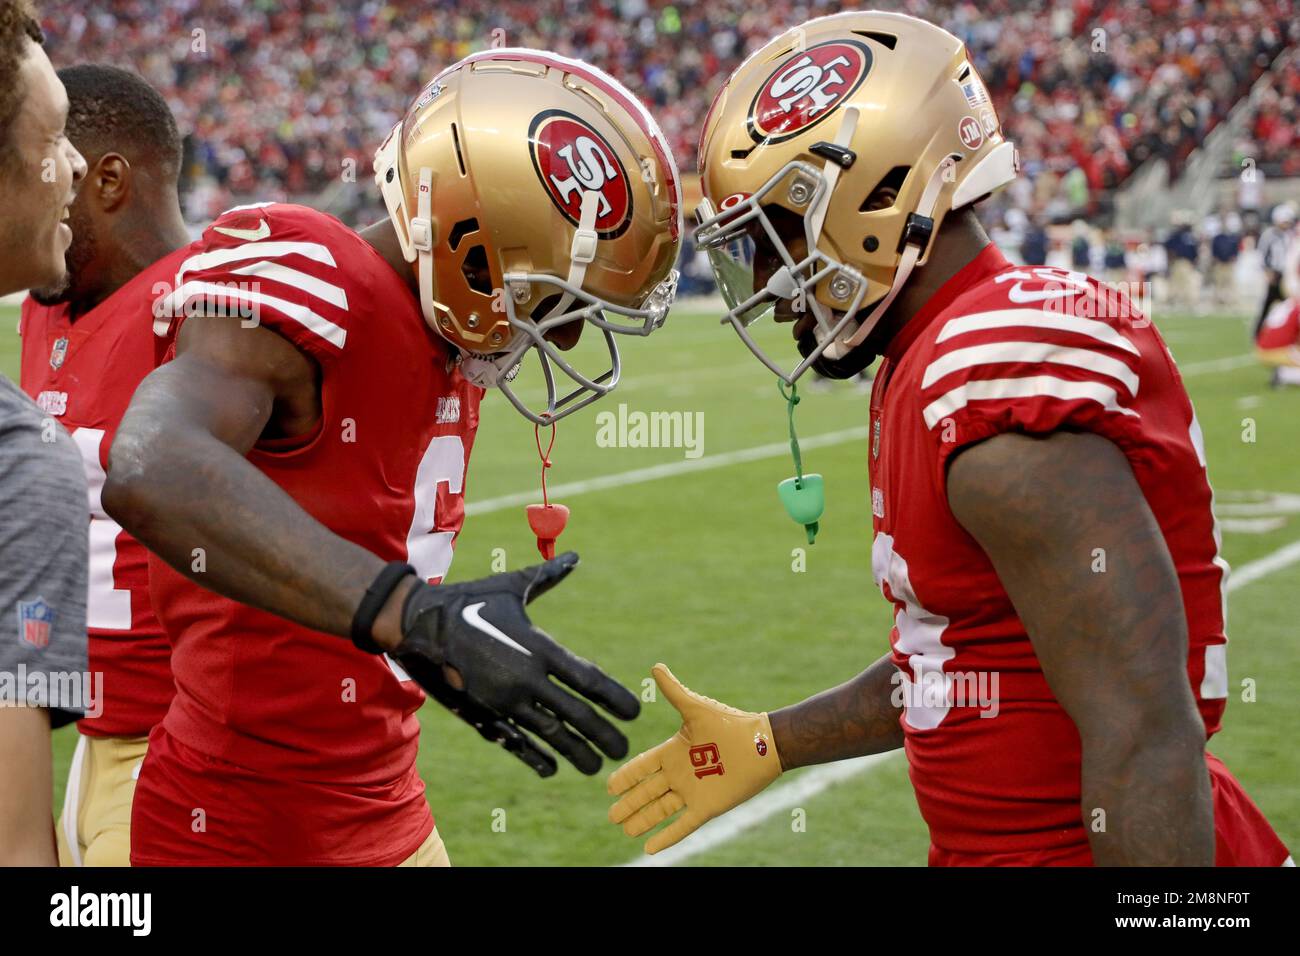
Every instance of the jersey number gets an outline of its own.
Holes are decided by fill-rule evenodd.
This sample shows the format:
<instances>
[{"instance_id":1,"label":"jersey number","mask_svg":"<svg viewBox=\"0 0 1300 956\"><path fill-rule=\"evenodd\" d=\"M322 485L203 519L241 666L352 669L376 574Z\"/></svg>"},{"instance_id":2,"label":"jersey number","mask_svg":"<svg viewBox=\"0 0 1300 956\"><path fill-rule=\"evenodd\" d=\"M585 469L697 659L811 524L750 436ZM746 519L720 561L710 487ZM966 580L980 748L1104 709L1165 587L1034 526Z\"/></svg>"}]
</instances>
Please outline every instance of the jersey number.
<instances>
[{"instance_id":1,"label":"jersey number","mask_svg":"<svg viewBox=\"0 0 1300 956\"><path fill-rule=\"evenodd\" d=\"M407 559L424 579L444 579L452 564L454 531L435 531L437 498L441 484L446 483L451 494L462 494L466 466L464 445L459 435L435 436L425 451L418 466L414 491L415 508L407 538ZM389 665L399 680L407 681L411 679L395 660L388 658Z\"/></svg>"},{"instance_id":2,"label":"jersey number","mask_svg":"<svg viewBox=\"0 0 1300 956\"><path fill-rule=\"evenodd\" d=\"M88 491L89 519L89 550L87 624L89 628L109 630L128 630L132 627L131 590L115 588L114 571L117 559L117 539L124 529L103 510L101 494L106 478L106 473L101 463L101 448L105 433L104 429L76 428L71 434L82 456Z\"/></svg>"}]
</instances>

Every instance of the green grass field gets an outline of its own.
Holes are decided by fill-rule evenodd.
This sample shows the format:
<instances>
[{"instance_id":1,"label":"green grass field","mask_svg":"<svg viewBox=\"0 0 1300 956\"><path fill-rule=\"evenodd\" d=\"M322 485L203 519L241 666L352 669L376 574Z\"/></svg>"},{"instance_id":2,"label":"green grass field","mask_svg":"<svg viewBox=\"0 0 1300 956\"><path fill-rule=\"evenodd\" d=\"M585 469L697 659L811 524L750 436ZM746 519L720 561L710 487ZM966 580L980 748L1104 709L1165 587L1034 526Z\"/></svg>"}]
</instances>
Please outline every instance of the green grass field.
<instances>
[{"instance_id":1,"label":"green grass field","mask_svg":"<svg viewBox=\"0 0 1300 956\"><path fill-rule=\"evenodd\" d=\"M867 420L867 397L848 384L807 397L797 413L801 436L838 438L805 452L805 468L825 474L829 506L804 573L792 571L792 552L804 538L778 504L774 485L792 472L788 455L769 454L715 467L719 455L783 442L787 425L773 377L712 317L679 309L655 337L626 343L625 383L615 395L561 423L549 480L555 485L677 463L666 475L619 487L555 496L574 510L561 545L579 550L584 563L568 582L533 606L538 624L624 681L638 688L654 662L665 660L686 683L713 697L749 709L773 709L845 680L887 650L890 611L871 581L867 445L860 432ZM432 704L424 709L420 764L432 806L454 864L613 865L637 858L640 847L607 822L603 777L588 779L566 766L545 782ZM1236 567L1300 540L1300 497L1300 484L1297 418L1300 394L1271 392L1265 372L1249 361L1244 320L1214 316L1161 322L1197 405L1223 516L1235 520L1225 532L1225 556ZM1231 600L1230 701L1224 730L1212 743L1290 844L1300 840L1300 758L1293 727L1300 684L1296 606L1300 564L1292 564L1235 591ZM739 865L924 864L927 839L899 756L800 801L807 827L797 833L786 809L690 862ZM538 559L521 504L503 505L495 499L536 489L538 469L531 427L498 396L488 396L468 478L467 495L471 508L450 577L462 580L488 574L498 548L511 569ZM598 447L596 414L621 402L631 410L703 413L703 456L687 465L683 449ZM639 720L628 728L635 753L676 730L676 713L663 700L647 703ZM0 369L17 375L13 309L0 308ZM76 731L56 734L58 774L65 774ZM1254 703L1239 699L1247 677L1257 685Z\"/></svg>"}]
</instances>

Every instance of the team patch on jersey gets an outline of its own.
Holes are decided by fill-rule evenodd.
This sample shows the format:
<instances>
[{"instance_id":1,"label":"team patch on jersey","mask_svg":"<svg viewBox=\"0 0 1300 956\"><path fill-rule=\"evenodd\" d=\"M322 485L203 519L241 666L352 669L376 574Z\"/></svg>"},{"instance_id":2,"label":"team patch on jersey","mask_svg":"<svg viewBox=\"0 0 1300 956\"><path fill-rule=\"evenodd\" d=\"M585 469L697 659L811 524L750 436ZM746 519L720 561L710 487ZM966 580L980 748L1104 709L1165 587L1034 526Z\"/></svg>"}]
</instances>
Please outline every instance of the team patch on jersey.
<instances>
[{"instance_id":1,"label":"team patch on jersey","mask_svg":"<svg viewBox=\"0 0 1300 956\"><path fill-rule=\"evenodd\" d=\"M632 207L632 190L626 171L613 148L603 136L583 120L565 111L551 109L538 114L529 126L530 151L535 171L556 206L573 226L579 225L583 195L593 190L599 195L595 227L600 239L615 239L624 232L631 221Z\"/></svg>"},{"instance_id":2,"label":"team patch on jersey","mask_svg":"<svg viewBox=\"0 0 1300 956\"><path fill-rule=\"evenodd\" d=\"M28 644L41 649L48 647L55 614L54 610L41 596L29 602L18 601L17 606L20 639Z\"/></svg>"},{"instance_id":3,"label":"team patch on jersey","mask_svg":"<svg viewBox=\"0 0 1300 956\"><path fill-rule=\"evenodd\" d=\"M747 128L755 142L768 144L779 143L803 132L820 122L861 85L872 65L872 55L868 46L856 40L832 40L791 54L769 77L759 90L750 106Z\"/></svg>"},{"instance_id":4,"label":"team patch on jersey","mask_svg":"<svg viewBox=\"0 0 1300 956\"><path fill-rule=\"evenodd\" d=\"M50 355L49 362L52 369L57 370L62 367L66 358L69 341L68 336L62 336L54 342Z\"/></svg>"}]
</instances>

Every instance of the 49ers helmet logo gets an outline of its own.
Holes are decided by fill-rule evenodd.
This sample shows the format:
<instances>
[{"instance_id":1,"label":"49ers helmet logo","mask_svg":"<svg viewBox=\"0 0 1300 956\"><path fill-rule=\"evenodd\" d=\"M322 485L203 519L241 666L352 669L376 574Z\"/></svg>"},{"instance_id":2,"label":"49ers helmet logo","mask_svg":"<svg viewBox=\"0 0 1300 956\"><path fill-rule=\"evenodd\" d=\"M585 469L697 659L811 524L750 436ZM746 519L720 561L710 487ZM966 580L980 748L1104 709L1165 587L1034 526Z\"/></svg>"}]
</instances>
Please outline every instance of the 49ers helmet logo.
<instances>
[{"instance_id":1,"label":"49ers helmet logo","mask_svg":"<svg viewBox=\"0 0 1300 956\"><path fill-rule=\"evenodd\" d=\"M622 234L631 222L632 192L626 171L613 148L605 138L579 117L560 110L549 110L537 115L530 124L529 135L530 151L535 171L557 207L572 224L579 225L583 195L590 190L599 194L595 227L600 239L613 239Z\"/></svg>"},{"instance_id":2,"label":"49ers helmet logo","mask_svg":"<svg viewBox=\"0 0 1300 956\"><path fill-rule=\"evenodd\" d=\"M781 63L758 91L750 108L747 126L751 137L758 143L778 143L804 132L831 114L838 105L858 88L871 68L872 56L869 46L854 40L832 40L795 52Z\"/></svg>"}]
</instances>

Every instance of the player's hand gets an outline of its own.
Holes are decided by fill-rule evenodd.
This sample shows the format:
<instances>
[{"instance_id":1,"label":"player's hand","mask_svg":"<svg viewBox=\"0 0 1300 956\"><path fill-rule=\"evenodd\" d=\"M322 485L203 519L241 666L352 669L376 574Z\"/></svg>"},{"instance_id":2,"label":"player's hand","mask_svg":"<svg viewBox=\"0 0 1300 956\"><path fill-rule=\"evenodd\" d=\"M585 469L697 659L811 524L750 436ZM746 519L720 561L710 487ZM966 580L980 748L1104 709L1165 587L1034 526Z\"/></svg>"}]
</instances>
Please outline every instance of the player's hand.
<instances>
[{"instance_id":1,"label":"player's hand","mask_svg":"<svg viewBox=\"0 0 1300 956\"><path fill-rule=\"evenodd\" d=\"M647 841L645 849L650 855L674 845L709 820L756 795L783 772L767 714L744 712L693 692L680 683L663 663L658 663L651 672L662 693L681 715L684 724L672 738L636 757L610 775L607 786L609 794L621 797L609 810L609 821L621 825L628 836L638 837L681 810L681 815Z\"/></svg>"},{"instance_id":2,"label":"player's hand","mask_svg":"<svg viewBox=\"0 0 1300 956\"><path fill-rule=\"evenodd\" d=\"M391 654L428 693L477 729L486 739L499 742L544 777L555 773L556 761L523 731L532 731L585 774L596 774L602 762L592 745L615 760L628 753L627 738L586 701L593 701L615 716L629 721L639 713L639 699L593 664L578 657L531 624L524 606L565 578L578 562L578 555L570 551L540 565L475 581L439 585L417 584L403 602L402 639Z\"/></svg>"}]
</instances>

